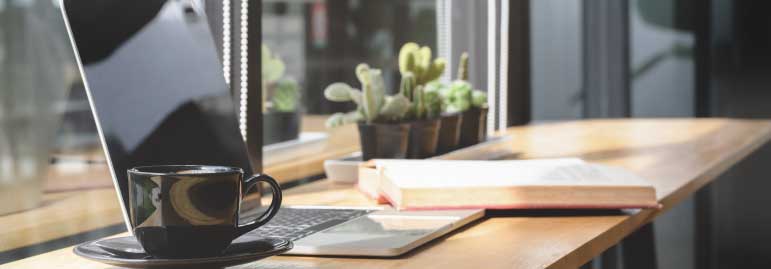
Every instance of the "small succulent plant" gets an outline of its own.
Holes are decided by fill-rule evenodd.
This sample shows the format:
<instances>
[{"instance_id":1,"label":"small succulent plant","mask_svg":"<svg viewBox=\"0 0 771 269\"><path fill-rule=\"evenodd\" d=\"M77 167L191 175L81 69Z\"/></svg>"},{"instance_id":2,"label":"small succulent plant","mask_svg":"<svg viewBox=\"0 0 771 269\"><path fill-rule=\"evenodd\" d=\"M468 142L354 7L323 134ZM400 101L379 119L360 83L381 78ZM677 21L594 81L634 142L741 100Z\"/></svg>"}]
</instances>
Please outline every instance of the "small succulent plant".
<instances>
[{"instance_id":1,"label":"small succulent plant","mask_svg":"<svg viewBox=\"0 0 771 269\"><path fill-rule=\"evenodd\" d=\"M485 92L478 90L473 90L472 86L468 81L468 54L464 52L460 57L457 75L457 79L448 84L438 81L433 81L426 84L425 91L434 91L438 92L442 103L441 107L444 112L452 113L465 111L473 107L478 108L487 107L487 96Z\"/></svg>"},{"instance_id":2,"label":"small succulent plant","mask_svg":"<svg viewBox=\"0 0 771 269\"><path fill-rule=\"evenodd\" d=\"M466 81L460 80L455 80L447 86L439 87L439 91L443 101L444 107L444 111L453 113L456 112L463 112L473 107L478 108L487 107L487 97L486 93L480 90L473 90L471 84Z\"/></svg>"},{"instance_id":3,"label":"small succulent plant","mask_svg":"<svg viewBox=\"0 0 771 269\"><path fill-rule=\"evenodd\" d=\"M407 72L411 72L415 76L416 85L424 85L439 78L444 71L447 62L442 58L437 58L432 60L432 52L430 48L426 46L421 47L420 45L409 41L402 46L399 52L399 69L403 77Z\"/></svg>"},{"instance_id":4,"label":"small succulent plant","mask_svg":"<svg viewBox=\"0 0 771 269\"><path fill-rule=\"evenodd\" d=\"M347 113L336 113L327 120L327 127L333 127L356 122L365 122L369 124L377 122L391 122L400 120L405 116L411 105L409 99L400 94L389 96L385 96L385 87L381 70L371 68L366 64L361 63L356 68L356 74L361 84L362 90L356 89L345 83L341 82L334 83L326 87L324 94L328 100L336 102L347 102L351 101L357 104L357 109Z\"/></svg>"},{"instance_id":5,"label":"small succulent plant","mask_svg":"<svg viewBox=\"0 0 771 269\"><path fill-rule=\"evenodd\" d=\"M266 45L262 45L261 50L261 69L262 79L264 83L269 83L274 82L284 76L285 72L285 65L283 61L278 57L272 54L270 50Z\"/></svg>"},{"instance_id":6,"label":"small succulent plant","mask_svg":"<svg viewBox=\"0 0 771 269\"><path fill-rule=\"evenodd\" d=\"M412 72L406 71L402 76L399 94L411 101L411 105L408 113L408 117L414 119L419 119L435 118L441 113L442 107L442 102L438 90L433 90L416 84L416 78Z\"/></svg>"},{"instance_id":7,"label":"small succulent plant","mask_svg":"<svg viewBox=\"0 0 771 269\"><path fill-rule=\"evenodd\" d=\"M271 53L270 49L266 46L262 44L261 57L261 63L262 85L264 90L262 95L263 103L263 111L293 112L297 110L300 99L299 87L297 81L291 78L285 76L285 64L279 57Z\"/></svg>"},{"instance_id":8,"label":"small succulent plant","mask_svg":"<svg viewBox=\"0 0 771 269\"><path fill-rule=\"evenodd\" d=\"M292 112L297 110L298 102L300 98L297 81L292 78L281 78L275 85L273 95L271 99L272 109L276 111L283 112Z\"/></svg>"}]
</instances>

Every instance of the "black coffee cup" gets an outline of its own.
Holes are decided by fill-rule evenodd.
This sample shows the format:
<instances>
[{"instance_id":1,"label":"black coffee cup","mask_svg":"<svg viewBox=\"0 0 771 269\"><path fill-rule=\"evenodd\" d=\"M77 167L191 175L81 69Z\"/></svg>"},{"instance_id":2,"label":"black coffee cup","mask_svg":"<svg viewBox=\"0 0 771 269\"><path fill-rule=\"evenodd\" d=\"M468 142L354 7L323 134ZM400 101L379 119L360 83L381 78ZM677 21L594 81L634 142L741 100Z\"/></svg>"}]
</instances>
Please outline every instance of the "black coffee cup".
<instances>
[{"instance_id":1,"label":"black coffee cup","mask_svg":"<svg viewBox=\"0 0 771 269\"><path fill-rule=\"evenodd\" d=\"M130 217L134 234L147 253L157 258L186 258L215 256L220 254L238 237L267 223L278 212L282 198L282 194L278 183L268 175L255 175L244 181L242 169L233 167L190 165L160 165L138 167L128 170ZM241 201L244 195L260 182L265 182L271 185L272 201L268 209L260 217L246 224L238 224Z\"/></svg>"}]
</instances>

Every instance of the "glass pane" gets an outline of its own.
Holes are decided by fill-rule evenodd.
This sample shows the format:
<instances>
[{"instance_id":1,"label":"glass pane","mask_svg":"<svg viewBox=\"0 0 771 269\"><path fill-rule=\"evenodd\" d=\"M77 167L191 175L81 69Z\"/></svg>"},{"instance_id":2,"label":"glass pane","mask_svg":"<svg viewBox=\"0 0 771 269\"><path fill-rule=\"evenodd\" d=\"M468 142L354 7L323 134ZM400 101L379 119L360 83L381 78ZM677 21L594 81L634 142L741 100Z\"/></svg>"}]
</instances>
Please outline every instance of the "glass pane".
<instances>
[{"instance_id":1,"label":"glass pane","mask_svg":"<svg viewBox=\"0 0 771 269\"><path fill-rule=\"evenodd\" d=\"M63 247L62 242L72 243L120 232L123 226L107 231L90 232L94 229L121 222L120 216L112 214L73 214L55 211L63 206L52 206L53 201L63 201L77 197L85 209L92 205L110 207L115 200L103 201L94 196L85 196L73 190L108 186L109 198L115 197L110 177L99 142L84 88L57 1L38 0L16 1L0 1L0 218L15 227L4 227L0 233L0 264ZM73 242L54 240L81 233ZM39 219L41 209L46 210L49 223ZM52 226L50 220L62 224Z\"/></svg>"},{"instance_id":2,"label":"glass pane","mask_svg":"<svg viewBox=\"0 0 771 269\"><path fill-rule=\"evenodd\" d=\"M694 33L692 27L693 19L691 13L690 1L648 0L630 2L629 21L630 35L630 84L632 107L632 115L636 117L693 116L694 110Z\"/></svg>"},{"instance_id":3,"label":"glass pane","mask_svg":"<svg viewBox=\"0 0 771 269\"><path fill-rule=\"evenodd\" d=\"M0 214L36 206L39 199L51 158L49 154L54 151L54 161L82 151L98 148L94 125L64 25L56 1L3 1L0 6Z\"/></svg>"},{"instance_id":4,"label":"glass pane","mask_svg":"<svg viewBox=\"0 0 771 269\"><path fill-rule=\"evenodd\" d=\"M531 16L531 52L532 114L533 120L550 120L582 118L584 109L583 82L583 45L582 24L583 18L582 1L544 0L542 1L532 1L530 6Z\"/></svg>"}]
</instances>

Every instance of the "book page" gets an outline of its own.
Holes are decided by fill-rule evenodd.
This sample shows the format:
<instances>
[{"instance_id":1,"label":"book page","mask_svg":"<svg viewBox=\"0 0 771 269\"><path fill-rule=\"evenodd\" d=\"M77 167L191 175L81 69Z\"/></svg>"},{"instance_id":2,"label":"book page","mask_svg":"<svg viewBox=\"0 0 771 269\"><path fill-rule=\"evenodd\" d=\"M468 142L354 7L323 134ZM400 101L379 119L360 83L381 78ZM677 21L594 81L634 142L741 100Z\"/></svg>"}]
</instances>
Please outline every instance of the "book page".
<instances>
[{"instance_id":1,"label":"book page","mask_svg":"<svg viewBox=\"0 0 771 269\"><path fill-rule=\"evenodd\" d=\"M579 159L571 158L559 159L487 161L406 160L375 162L381 174L401 188L445 188L494 187L521 186L652 186L643 179L621 168L587 163Z\"/></svg>"}]
</instances>

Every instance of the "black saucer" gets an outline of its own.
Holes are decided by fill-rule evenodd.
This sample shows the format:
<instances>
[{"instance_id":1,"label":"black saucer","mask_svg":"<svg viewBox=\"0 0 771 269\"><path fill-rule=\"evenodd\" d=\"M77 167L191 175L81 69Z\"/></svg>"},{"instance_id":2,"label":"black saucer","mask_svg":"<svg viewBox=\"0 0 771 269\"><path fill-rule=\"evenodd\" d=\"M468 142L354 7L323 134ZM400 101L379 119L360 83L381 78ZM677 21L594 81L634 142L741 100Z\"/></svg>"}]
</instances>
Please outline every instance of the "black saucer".
<instances>
[{"instance_id":1,"label":"black saucer","mask_svg":"<svg viewBox=\"0 0 771 269\"><path fill-rule=\"evenodd\" d=\"M173 259L154 258L147 254L133 236L104 239L83 243L74 248L74 253L87 259L120 267L137 268L218 268L251 262L283 253L291 249L293 245L290 241L281 239L256 237L247 234L235 240L220 256L195 258Z\"/></svg>"}]
</instances>

